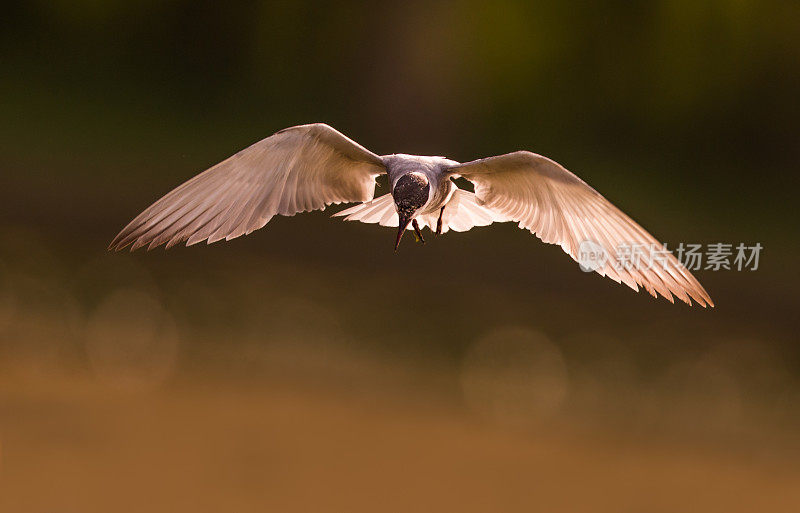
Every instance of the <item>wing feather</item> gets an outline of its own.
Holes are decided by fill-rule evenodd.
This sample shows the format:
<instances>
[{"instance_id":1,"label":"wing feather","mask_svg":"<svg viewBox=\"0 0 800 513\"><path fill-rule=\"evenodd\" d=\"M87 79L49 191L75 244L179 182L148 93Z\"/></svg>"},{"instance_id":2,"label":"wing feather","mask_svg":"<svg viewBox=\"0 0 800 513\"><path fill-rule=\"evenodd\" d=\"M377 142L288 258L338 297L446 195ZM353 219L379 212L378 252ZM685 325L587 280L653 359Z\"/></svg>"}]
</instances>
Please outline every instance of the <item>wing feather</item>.
<instances>
[{"instance_id":1,"label":"wing feather","mask_svg":"<svg viewBox=\"0 0 800 513\"><path fill-rule=\"evenodd\" d=\"M579 261L580 244L584 241L590 241L601 246L608 257L605 263L597 267L596 272L637 290L640 286L653 296L661 295L673 302L674 295L690 305L692 300L703 306L715 306L708 293L690 272L650 234L582 180L552 160L530 152L521 151L453 166L448 172L462 176L474 184L475 194L481 205L501 217L518 222L519 226L534 233L546 243L557 244L575 260ZM620 245L630 245L641 252L642 261L647 265L619 265L617 256ZM656 262L657 255L664 261Z\"/></svg>"},{"instance_id":2,"label":"wing feather","mask_svg":"<svg viewBox=\"0 0 800 513\"><path fill-rule=\"evenodd\" d=\"M112 241L110 249L119 250L129 246L134 250L147 245L149 250L165 243L167 248L182 242L191 245L204 240L210 243L223 239L229 240L249 233L264 226L276 214L291 216L299 212L321 209L333 203L370 201L373 196L376 176L386 171L381 158L325 124L312 124L288 128L252 145L182 184L157 201L128 224Z\"/></svg>"}]
</instances>

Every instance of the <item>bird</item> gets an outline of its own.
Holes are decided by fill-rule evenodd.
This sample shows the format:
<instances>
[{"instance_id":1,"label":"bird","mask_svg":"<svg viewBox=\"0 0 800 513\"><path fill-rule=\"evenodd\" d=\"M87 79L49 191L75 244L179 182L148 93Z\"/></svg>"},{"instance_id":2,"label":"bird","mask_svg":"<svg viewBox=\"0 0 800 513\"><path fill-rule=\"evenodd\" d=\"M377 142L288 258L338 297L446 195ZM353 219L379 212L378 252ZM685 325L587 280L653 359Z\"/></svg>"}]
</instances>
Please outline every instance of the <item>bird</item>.
<instances>
[{"instance_id":1,"label":"bird","mask_svg":"<svg viewBox=\"0 0 800 513\"><path fill-rule=\"evenodd\" d=\"M397 251L404 233L411 225L416 239L424 244L425 240L421 231L426 228L438 236L449 231L461 232L498 222L514 222L546 243L559 245L571 257L580 263L583 269L596 272L637 291L642 287L654 297L662 296L674 304L673 295L691 306L692 301L704 307L715 305L704 288L680 261L644 229L576 175L549 158L524 150L461 163L439 156L392 154L379 156L323 122L283 129L246 148L185 182L158 200L136 217L112 241L108 250L121 250L129 246L132 251L147 246L149 250L164 244L168 248L184 242L188 247L204 240L209 244L224 239L227 241L263 228L275 215L292 216L300 212L323 210L332 204L358 203L333 215L347 220L397 228L394 249ZM619 259L610 258L626 244L639 248L640 256L659 263L644 268L640 265L620 265ZM374 198L378 176L387 174L390 192ZM459 177L472 184L473 191L458 186ZM585 269L584 264L588 253L596 256Z\"/></svg>"}]
</instances>

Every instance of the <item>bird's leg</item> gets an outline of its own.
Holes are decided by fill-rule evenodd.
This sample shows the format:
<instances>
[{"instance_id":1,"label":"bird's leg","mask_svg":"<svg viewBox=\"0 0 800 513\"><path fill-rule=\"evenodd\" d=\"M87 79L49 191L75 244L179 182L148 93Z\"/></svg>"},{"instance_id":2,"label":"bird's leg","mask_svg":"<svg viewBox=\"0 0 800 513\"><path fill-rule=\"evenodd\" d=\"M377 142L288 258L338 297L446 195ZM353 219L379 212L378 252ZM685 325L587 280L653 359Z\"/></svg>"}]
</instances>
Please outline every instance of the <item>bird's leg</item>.
<instances>
[{"instance_id":1,"label":"bird's leg","mask_svg":"<svg viewBox=\"0 0 800 513\"><path fill-rule=\"evenodd\" d=\"M437 223L435 234L437 235L441 235L442 231L442 220L443 212L445 207L443 206L440 210L440 214L438 218Z\"/></svg>"},{"instance_id":2,"label":"bird's leg","mask_svg":"<svg viewBox=\"0 0 800 513\"><path fill-rule=\"evenodd\" d=\"M418 223L416 219L412 220L412 224L417 242L425 243L425 241L420 230Z\"/></svg>"}]
</instances>

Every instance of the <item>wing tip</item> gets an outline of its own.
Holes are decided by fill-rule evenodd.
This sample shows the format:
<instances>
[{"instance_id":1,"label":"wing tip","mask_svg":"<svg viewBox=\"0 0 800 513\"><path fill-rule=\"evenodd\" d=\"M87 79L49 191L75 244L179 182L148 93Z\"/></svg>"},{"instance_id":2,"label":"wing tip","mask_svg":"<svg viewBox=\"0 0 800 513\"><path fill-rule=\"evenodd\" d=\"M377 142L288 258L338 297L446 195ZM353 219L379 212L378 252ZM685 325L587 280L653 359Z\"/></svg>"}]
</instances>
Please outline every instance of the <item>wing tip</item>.
<instances>
[{"instance_id":1,"label":"wing tip","mask_svg":"<svg viewBox=\"0 0 800 513\"><path fill-rule=\"evenodd\" d=\"M686 305L691 306L698 305L704 308L715 308L715 304L708 294L704 290L700 291L694 291L682 289L680 295L674 291L669 291L674 295L683 301ZM663 294L660 294L667 298L670 302L674 304L674 299Z\"/></svg>"},{"instance_id":2,"label":"wing tip","mask_svg":"<svg viewBox=\"0 0 800 513\"><path fill-rule=\"evenodd\" d=\"M107 247L107 251L114 252L119 252L131 246L136 239L128 240L126 235L125 238L122 233L115 237L112 241ZM131 247L130 251L133 251L135 248Z\"/></svg>"}]
</instances>

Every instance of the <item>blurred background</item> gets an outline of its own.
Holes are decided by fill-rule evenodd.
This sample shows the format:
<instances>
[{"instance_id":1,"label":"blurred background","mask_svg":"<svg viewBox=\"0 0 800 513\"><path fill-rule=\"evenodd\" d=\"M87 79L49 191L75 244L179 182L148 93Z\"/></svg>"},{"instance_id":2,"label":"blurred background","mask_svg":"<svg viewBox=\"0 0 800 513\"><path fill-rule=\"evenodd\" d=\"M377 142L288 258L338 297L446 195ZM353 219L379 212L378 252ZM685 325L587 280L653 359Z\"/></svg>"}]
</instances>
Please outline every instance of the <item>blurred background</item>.
<instances>
[{"instance_id":1,"label":"blurred background","mask_svg":"<svg viewBox=\"0 0 800 513\"><path fill-rule=\"evenodd\" d=\"M800 156L800 3L752 0L573 2L265 2L38 0L7 4L0 20L0 493L1 511L532 511L797 511L800 505L800 362L795 186ZM282 127L318 121L328 123L373 151L442 155L463 161L525 148L549 156L574 171L666 243L760 243L764 246L757 271L696 272L718 306L714 309L673 305L585 272L560 251L507 223L432 240L423 248L407 239L395 255L391 229L327 219L337 209L272 220L265 229L228 243L135 253L108 253L105 246L134 215L180 182Z\"/></svg>"}]
</instances>

